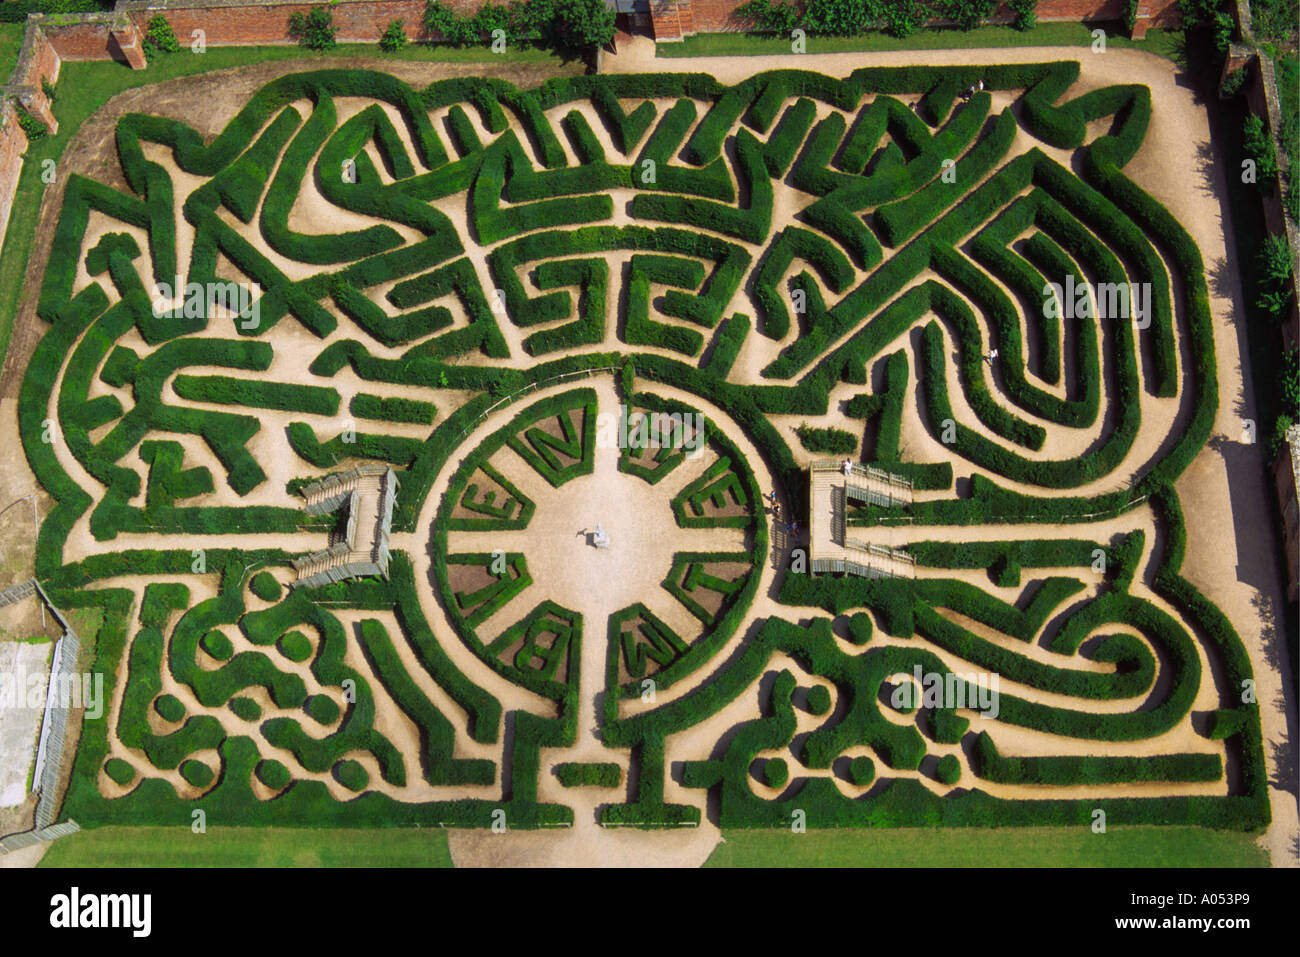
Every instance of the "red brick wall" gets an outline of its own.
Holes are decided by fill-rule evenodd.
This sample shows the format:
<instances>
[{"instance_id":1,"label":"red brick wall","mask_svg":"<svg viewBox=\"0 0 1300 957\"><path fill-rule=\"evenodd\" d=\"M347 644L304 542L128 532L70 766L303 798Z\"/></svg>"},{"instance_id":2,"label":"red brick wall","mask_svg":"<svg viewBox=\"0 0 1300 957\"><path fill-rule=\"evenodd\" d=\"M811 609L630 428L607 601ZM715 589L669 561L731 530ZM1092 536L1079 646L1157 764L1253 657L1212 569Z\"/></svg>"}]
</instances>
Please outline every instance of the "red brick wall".
<instances>
[{"instance_id":1,"label":"red brick wall","mask_svg":"<svg viewBox=\"0 0 1300 957\"><path fill-rule=\"evenodd\" d=\"M27 148L28 141L18 124L18 119L16 111L11 103L5 102L0 108L0 239L3 238L15 197L19 176L23 165L22 154Z\"/></svg>"},{"instance_id":2,"label":"red brick wall","mask_svg":"<svg viewBox=\"0 0 1300 957\"><path fill-rule=\"evenodd\" d=\"M33 31L32 36L30 56L20 59L10 80L11 85L28 85L40 87L43 79L52 83L56 82L60 64L60 58L43 31Z\"/></svg>"},{"instance_id":3,"label":"red brick wall","mask_svg":"<svg viewBox=\"0 0 1300 957\"><path fill-rule=\"evenodd\" d=\"M43 28L59 58L71 60L117 59L116 48L110 51L110 17L97 17L84 22L63 24L58 26L48 25Z\"/></svg>"},{"instance_id":4,"label":"red brick wall","mask_svg":"<svg viewBox=\"0 0 1300 957\"><path fill-rule=\"evenodd\" d=\"M1040 22L1053 21L1086 21L1119 20L1123 18L1126 5L1125 0L1039 0L1037 7L1037 18ZM746 28L749 24L734 14L734 8L744 0L689 0L695 30L702 33L736 31ZM1147 26L1160 27L1176 25L1181 22L1181 15L1177 8L1177 0L1140 0L1139 15L1147 17ZM1016 17L1004 3L990 19L991 23L1011 23Z\"/></svg>"},{"instance_id":5,"label":"red brick wall","mask_svg":"<svg viewBox=\"0 0 1300 957\"><path fill-rule=\"evenodd\" d=\"M289 18L295 13L305 13L317 4L302 2L269 3L246 5L215 0L205 3L200 0L174 0L164 6L157 3L122 2L116 10L128 12L143 33L149 20L160 13L167 17L182 45L189 45L195 29L204 29L206 43L213 45L271 44L291 41L288 32ZM364 2L341 2L331 8L339 42L376 42L392 20L402 19L408 37L413 39L423 35L424 0L368 0ZM444 0L444 4L462 13L473 14L484 0Z\"/></svg>"},{"instance_id":6,"label":"red brick wall","mask_svg":"<svg viewBox=\"0 0 1300 957\"><path fill-rule=\"evenodd\" d=\"M203 29L208 45L272 44L290 41L287 24L292 13L308 11L314 4L307 2L252 3L247 0L120 0L114 13L130 15L142 32L150 18L160 13L167 17L182 45L189 45L195 29ZM346 0L331 7L340 42L376 42L391 20L403 19L409 38L421 37L424 0ZM91 22L47 27L60 56L69 59L98 59L121 58L108 42L108 16L95 16ZM748 24L732 12L743 0L678 0L684 9L681 18L685 32L719 32L743 30ZM1039 0L1037 15L1040 21L1116 20L1122 18L1126 0ZM1176 25L1180 19L1175 0L1140 0L1140 12L1146 26ZM484 0L444 0L447 5L464 13L473 13ZM1004 4L991 19L995 22L1011 22L1015 17Z\"/></svg>"}]
</instances>

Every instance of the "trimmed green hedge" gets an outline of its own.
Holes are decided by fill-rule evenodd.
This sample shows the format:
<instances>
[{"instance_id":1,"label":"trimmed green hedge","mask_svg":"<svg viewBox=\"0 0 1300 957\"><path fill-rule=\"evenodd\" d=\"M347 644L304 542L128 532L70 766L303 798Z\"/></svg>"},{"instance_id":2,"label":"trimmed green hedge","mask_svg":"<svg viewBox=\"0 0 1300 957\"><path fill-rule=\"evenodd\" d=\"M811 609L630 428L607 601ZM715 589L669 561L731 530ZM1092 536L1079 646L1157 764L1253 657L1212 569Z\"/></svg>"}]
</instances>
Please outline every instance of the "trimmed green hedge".
<instances>
[{"instance_id":1,"label":"trimmed green hedge","mask_svg":"<svg viewBox=\"0 0 1300 957\"><path fill-rule=\"evenodd\" d=\"M250 589L255 596L266 601L274 602L279 600L283 592L282 586L278 580L268 572L260 572L253 576L250 582Z\"/></svg>"},{"instance_id":2,"label":"trimmed green hedge","mask_svg":"<svg viewBox=\"0 0 1300 957\"><path fill-rule=\"evenodd\" d=\"M561 784L567 788L584 787L617 788L622 783L622 769L618 764L606 762L600 763L563 763L555 767L555 773Z\"/></svg>"}]
</instances>

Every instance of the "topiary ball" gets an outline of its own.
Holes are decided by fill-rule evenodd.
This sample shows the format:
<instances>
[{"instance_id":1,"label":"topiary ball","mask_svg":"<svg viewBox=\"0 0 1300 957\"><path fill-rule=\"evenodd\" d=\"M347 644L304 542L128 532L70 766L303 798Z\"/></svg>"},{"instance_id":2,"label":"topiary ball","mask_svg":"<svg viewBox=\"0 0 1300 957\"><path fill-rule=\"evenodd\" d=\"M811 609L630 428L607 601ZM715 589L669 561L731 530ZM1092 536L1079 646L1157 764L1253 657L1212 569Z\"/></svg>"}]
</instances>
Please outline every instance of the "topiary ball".
<instances>
[{"instance_id":1,"label":"topiary ball","mask_svg":"<svg viewBox=\"0 0 1300 957\"><path fill-rule=\"evenodd\" d=\"M828 688L823 685L814 685L808 690L806 702L808 711L812 714L818 716L825 715L830 711L832 703L832 697Z\"/></svg>"},{"instance_id":2,"label":"topiary ball","mask_svg":"<svg viewBox=\"0 0 1300 957\"><path fill-rule=\"evenodd\" d=\"M184 704L177 698L170 694L162 694L154 701L154 709L162 718L170 722L179 722L185 717L186 711Z\"/></svg>"},{"instance_id":3,"label":"topiary ball","mask_svg":"<svg viewBox=\"0 0 1300 957\"><path fill-rule=\"evenodd\" d=\"M255 771L257 777L266 787L278 791L289 785L291 778L289 770L278 760L268 759L260 762Z\"/></svg>"},{"instance_id":4,"label":"topiary ball","mask_svg":"<svg viewBox=\"0 0 1300 957\"><path fill-rule=\"evenodd\" d=\"M873 635L874 627L871 617L862 611L851 616L848 620L848 630L849 640L858 645L864 645L868 643Z\"/></svg>"},{"instance_id":5,"label":"topiary ball","mask_svg":"<svg viewBox=\"0 0 1300 957\"><path fill-rule=\"evenodd\" d=\"M182 778L188 783L195 787L206 787L211 783L215 776L211 768L202 762L194 759L188 759L181 764L179 771Z\"/></svg>"},{"instance_id":6,"label":"topiary ball","mask_svg":"<svg viewBox=\"0 0 1300 957\"><path fill-rule=\"evenodd\" d=\"M327 695L317 694L308 699L305 706L306 713L314 720L323 725L333 724L338 718L340 714L339 705Z\"/></svg>"},{"instance_id":7,"label":"topiary ball","mask_svg":"<svg viewBox=\"0 0 1300 957\"><path fill-rule=\"evenodd\" d=\"M277 648L284 657L297 664L305 661L312 656L312 648L310 640L302 632L294 631L282 635L277 643Z\"/></svg>"},{"instance_id":8,"label":"topiary ball","mask_svg":"<svg viewBox=\"0 0 1300 957\"><path fill-rule=\"evenodd\" d=\"M854 784L860 786L866 786L874 780L875 774L875 768L873 760L869 757L862 755L853 758L850 762L848 770L849 779Z\"/></svg>"},{"instance_id":9,"label":"topiary ball","mask_svg":"<svg viewBox=\"0 0 1300 957\"><path fill-rule=\"evenodd\" d=\"M334 778L347 789L358 793L365 788L369 780L368 774L361 764L353 760L342 760L334 766L333 773Z\"/></svg>"},{"instance_id":10,"label":"topiary ball","mask_svg":"<svg viewBox=\"0 0 1300 957\"><path fill-rule=\"evenodd\" d=\"M279 581L268 572L264 571L254 575L250 583L250 589L255 596L266 601L278 601L281 596L283 589Z\"/></svg>"},{"instance_id":11,"label":"topiary ball","mask_svg":"<svg viewBox=\"0 0 1300 957\"><path fill-rule=\"evenodd\" d=\"M211 630L204 635L200 641L200 646L202 650L217 661L227 661L233 656L234 648L230 638L219 630Z\"/></svg>"},{"instance_id":12,"label":"topiary ball","mask_svg":"<svg viewBox=\"0 0 1300 957\"><path fill-rule=\"evenodd\" d=\"M945 785L953 785L960 779L962 771L959 759L954 754L947 754L940 758L936 771L936 778Z\"/></svg>"},{"instance_id":13,"label":"topiary ball","mask_svg":"<svg viewBox=\"0 0 1300 957\"><path fill-rule=\"evenodd\" d=\"M109 778L119 785L125 786L135 779L136 772L133 766L123 759L117 758L110 758L104 765L105 772Z\"/></svg>"},{"instance_id":14,"label":"topiary ball","mask_svg":"<svg viewBox=\"0 0 1300 957\"><path fill-rule=\"evenodd\" d=\"M778 757L768 760L762 768L762 781L768 786L774 788L780 788L785 786L789 779L789 767L786 760Z\"/></svg>"}]
</instances>

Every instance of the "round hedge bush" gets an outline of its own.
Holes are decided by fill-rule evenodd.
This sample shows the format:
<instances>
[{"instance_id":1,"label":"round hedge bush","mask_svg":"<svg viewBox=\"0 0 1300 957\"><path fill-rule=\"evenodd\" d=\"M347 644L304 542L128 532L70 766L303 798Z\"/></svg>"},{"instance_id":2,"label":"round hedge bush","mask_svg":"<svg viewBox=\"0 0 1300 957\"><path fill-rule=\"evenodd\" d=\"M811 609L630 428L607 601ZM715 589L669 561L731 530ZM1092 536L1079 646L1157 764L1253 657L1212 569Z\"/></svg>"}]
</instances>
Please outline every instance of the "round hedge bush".
<instances>
[{"instance_id":1,"label":"round hedge bush","mask_svg":"<svg viewBox=\"0 0 1300 957\"><path fill-rule=\"evenodd\" d=\"M362 765L355 761L349 759L341 761L333 767L333 775L338 782L351 791L359 792L365 788L369 780L368 774Z\"/></svg>"},{"instance_id":2,"label":"round hedge bush","mask_svg":"<svg viewBox=\"0 0 1300 957\"><path fill-rule=\"evenodd\" d=\"M277 648L284 657L297 664L305 661L312 656L312 648L310 640L302 632L294 631L282 635L277 643Z\"/></svg>"},{"instance_id":3,"label":"round hedge bush","mask_svg":"<svg viewBox=\"0 0 1300 957\"><path fill-rule=\"evenodd\" d=\"M849 778L852 783L859 786L866 786L874 780L875 774L875 767L872 759L864 755L853 757L849 764L848 773Z\"/></svg>"},{"instance_id":4,"label":"round hedge bush","mask_svg":"<svg viewBox=\"0 0 1300 957\"><path fill-rule=\"evenodd\" d=\"M955 784L961 778L961 764L958 758L952 754L947 754L940 758L936 772L936 776L940 783L947 785Z\"/></svg>"},{"instance_id":5,"label":"round hedge bush","mask_svg":"<svg viewBox=\"0 0 1300 957\"><path fill-rule=\"evenodd\" d=\"M777 757L769 760L762 767L761 778L768 787L777 788L784 787L789 779L789 767L786 759Z\"/></svg>"},{"instance_id":6,"label":"round hedge bush","mask_svg":"<svg viewBox=\"0 0 1300 957\"><path fill-rule=\"evenodd\" d=\"M210 767L198 760L188 759L182 763L179 770L182 778L188 783L196 787L207 787L214 778L214 773Z\"/></svg>"},{"instance_id":7,"label":"round hedge bush","mask_svg":"<svg viewBox=\"0 0 1300 957\"><path fill-rule=\"evenodd\" d=\"M177 698L170 694L162 694L154 701L154 708L158 715L170 722L179 722L186 716L186 710L184 704Z\"/></svg>"},{"instance_id":8,"label":"round hedge bush","mask_svg":"<svg viewBox=\"0 0 1300 957\"><path fill-rule=\"evenodd\" d=\"M255 596L263 600L273 602L279 600L283 591L282 586L278 580L268 572L264 571L254 575L250 583L250 589Z\"/></svg>"},{"instance_id":9,"label":"round hedge bush","mask_svg":"<svg viewBox=\"0 0 1300 957\"><path fill-rule=\"evenodd\" d=\"M288 786L291 780L290 773L286 766L279 761L272 759L267 759L260 762L257 766L255 773L261 783L272 790L278 791Z\"/></svg>"},{"instance_id":10,"label":"round hedge bush","mask_svg":"<svg viewBox=\"0 0 1300 957\"><path fill-rule=\"evenodd\" d=\"M331 725L338 719L340 712L339 706L333 699L326 695L321 694L310 697L305 706L306 713L317 722L323 725Z\"/></svg>"},{"instance_id":11,"label":"round hedge bush","mask_svg":"<svg viewBox=\"0 0 1300 957\"><path fill-rule=\"evenodd\" d=\"M869 642L873 634L873 622L870 616L864 612L860 612L851 616L848 621L848 628L849 638L854 644L863 645Z\"/></svg>"},{"instance_id":12,"label":"round hedge bush","mask_svg":"<svg viewBox=\"0 0 1300 957\"><path fill-rule=\"evenodd\" d=\"M210 656L218 661L227 661L233 656L234 650L233 644L228 636L218 630L211 630L204 635L200 641L200 647Z\"/></svg>"},{"instance_id":13,"label":"round hedge bush","mask_svg":"<svg viewBox=\"0 0 1300 957\"><path fill-rule=\"evenodd\" d=\"M104 766L105 772L109 778L119 785L125 786L135 779L136 771L131 764L122 759L113 757L109 759Z\"/></svg>"},{"instance_id":14,"label":"round hedge bush","mask_svg":"<svg viewBox=\"0 0 1300 957\"><path fill-rule=\"evenodd\" d=\"M827 714L831 710L832 699L829 689L823 685L814 685L808 690L806 702L808 711L812 714L818 716Z\"/></svg>"},{"instance_id":15,"label":"round hedge bush","mask_svg":"<svg viewBox=\"0 0 1300 957\"><path fill-rule=\"evenodd\" d=\"M253 699L242 696L231 698L228 704L229 710L238 717L247 721L256 721L262 716L262 709Z\"/></svg>"}]
</instances>

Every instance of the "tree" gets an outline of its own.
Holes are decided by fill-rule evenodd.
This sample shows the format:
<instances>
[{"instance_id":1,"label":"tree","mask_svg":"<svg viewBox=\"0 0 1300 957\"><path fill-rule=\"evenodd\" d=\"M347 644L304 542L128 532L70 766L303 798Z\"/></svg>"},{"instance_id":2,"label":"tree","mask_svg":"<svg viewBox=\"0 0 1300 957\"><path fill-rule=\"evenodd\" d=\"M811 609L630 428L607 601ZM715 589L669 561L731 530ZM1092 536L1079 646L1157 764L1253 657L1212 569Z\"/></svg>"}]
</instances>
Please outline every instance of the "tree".
<instances>
[{"instance_id":1,"label":"tree","mask_svg":"<svg viewBox=\"0 0 1300 957\"><path fill-rule=\"evenodd\" d=\"M547 15L540 18L542 25L542 38L546 44L561 52L585 54L610 44L615 32L615 14L602 0L533 0L530 6Z\"/></svg>"},{"instance_id":2,"label":"tree","mask_svg":"<svg viewBox=\"0 0 1300 957\"><path fill-rule=\"evenodd\" d=\"M315 50L323 50L332 49L336 44L337 29L334 24L332 13L327 7L318 6L312 8L306 15L299 13L292 14L289 21L289 34L303 46Z\"/></svg>"}]
</instances>

